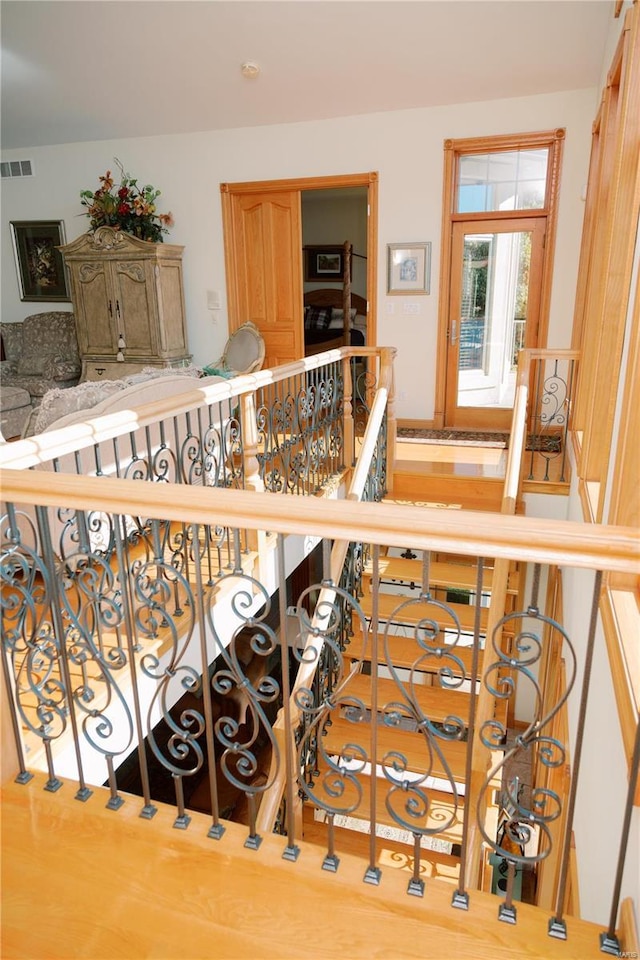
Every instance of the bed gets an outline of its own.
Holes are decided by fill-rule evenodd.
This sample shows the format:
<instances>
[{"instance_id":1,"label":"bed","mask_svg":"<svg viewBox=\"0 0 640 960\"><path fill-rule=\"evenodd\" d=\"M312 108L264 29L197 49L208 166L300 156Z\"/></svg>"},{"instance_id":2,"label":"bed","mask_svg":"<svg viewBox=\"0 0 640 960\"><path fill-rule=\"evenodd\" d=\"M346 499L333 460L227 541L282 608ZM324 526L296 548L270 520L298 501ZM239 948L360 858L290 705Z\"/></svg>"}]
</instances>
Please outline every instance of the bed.
<instances>
[{"instance_id":1,"label":"bed","mask_svg":"<svg viewBox=\"0 0 640 960\"><path fill-rule=\"evenodd\" d=\"M354 293L350 294L349 320L346 326L344 321L343 288L325 288L307 292L304 296L304 329L305 357L346 345L363 346L366 342L366 321L367 303L364 298Z\"/></svg>"}]
</instances>

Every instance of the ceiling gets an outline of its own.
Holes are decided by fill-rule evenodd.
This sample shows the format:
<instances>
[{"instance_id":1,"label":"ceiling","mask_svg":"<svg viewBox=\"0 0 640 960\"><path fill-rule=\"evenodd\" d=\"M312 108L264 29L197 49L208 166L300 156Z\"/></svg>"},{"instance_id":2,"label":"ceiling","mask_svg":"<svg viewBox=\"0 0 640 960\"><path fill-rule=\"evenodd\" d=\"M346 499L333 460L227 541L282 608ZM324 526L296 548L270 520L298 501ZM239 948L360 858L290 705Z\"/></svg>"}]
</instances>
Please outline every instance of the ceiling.
<instances>
[{"instance_id":1,"label":"ceiling","mask_svg":"<svg viewBox=\"0 0 640 960\"><path fill-rule=\"evenodd\" d=\"M613 0L321 0L4 0L0 3L2 48L1 141L2 149L294 122L401 109L513 97L598 86ZM244 79L239 66L249 59L262 68L257 80Z\"/></svg>"}]
</instances>

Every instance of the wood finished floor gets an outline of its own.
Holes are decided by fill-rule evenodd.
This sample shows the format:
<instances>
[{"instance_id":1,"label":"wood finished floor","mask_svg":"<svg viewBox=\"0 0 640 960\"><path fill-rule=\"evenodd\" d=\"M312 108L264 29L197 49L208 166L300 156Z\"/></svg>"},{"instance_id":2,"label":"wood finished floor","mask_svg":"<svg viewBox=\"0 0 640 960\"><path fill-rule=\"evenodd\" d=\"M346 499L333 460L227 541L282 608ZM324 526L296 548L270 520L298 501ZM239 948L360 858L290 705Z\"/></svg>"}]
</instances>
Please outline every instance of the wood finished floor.
<instances>
[{"instance_id":1,"label":"wood finished floor","mask_svg":"<svg viewBox=\"0 0 640 960\"><path fill-rule=\"evenodd\" d=\"M578 960L600 957L597 926L567 918L568 941L548 938L546 913L519 903L517 925L497 921L498 897L472 892L468 911L451 908L451 884L440 879L427 882L424 898L407 895L406 871L386 869L379 887L363 883L364 863L353 855L343 854L337 874L321 870L323 849L303 842L297 863L283 861L284 838L266 836L257 851L243 847L247 829L231 823L220 841L206 838L211 819L196 813L187 831L172 830L175 809L161 805L151 821L139 818L140 799L127 796L120 811L106 810L107 791L99 787L85 804L74 799L74 786L67 782L56 794L44 792L44 775L38 775L30 785L6 784L2 791L2 958L29 960L136 960L140 958L195 960L243 960L297 958L316 960L371 958L461 958L465 960L521 960L539 958Z\"/></svg>"},{"instance_id":2,"label":"wood finished floor","mask_svg":"<svg viewBox=\"0 0 640 960\"><path fill-rule=\"evenodd\" d=\"M395 469L420 475L443 478L447 476L474 479L503 480L506 472L508 451L500 448L421 443L396 440L396 452ZM528 474L533 473L536 492L561 493L568 492L570 476L568 459L565 464L560 456L547 462L539 453L526 452L523 458L522 476L525 491L531 484ZM548 471L549 480L542 480ZM564 483L561 478L564 471L566 475Z\"/></svg>"}]
</instances>

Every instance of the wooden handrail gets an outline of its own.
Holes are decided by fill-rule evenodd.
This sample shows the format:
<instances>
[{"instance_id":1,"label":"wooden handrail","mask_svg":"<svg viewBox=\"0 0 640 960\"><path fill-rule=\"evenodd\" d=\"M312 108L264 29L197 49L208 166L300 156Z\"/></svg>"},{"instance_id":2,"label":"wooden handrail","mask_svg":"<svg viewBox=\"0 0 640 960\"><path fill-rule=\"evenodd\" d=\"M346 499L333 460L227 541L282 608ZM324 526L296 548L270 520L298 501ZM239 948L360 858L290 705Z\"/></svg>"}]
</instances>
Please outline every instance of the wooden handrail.
<instances>
[{"instance_id":1,"label":"wooden handrail","mask_svg":"<svg viewBox=\"0 0 640 960\"><path fill-rule=\"evenodd\" d=\"M80 423L10 443L0 444L0 467L23 469L84 449L100 442L122 436L168 418L179 416L204 405L233 400L247 394L322 367L333 362L352 357L380 357L381 348L353 347L342 347L274 368L236 377L206 386L198 386L198 380L185 378L185 393L138 406L134 409L88 419Z\"/></svg>"},{"instance_id":2,"label":"wooden handrail","mask_svg":"<svg viewBox=\"0 0 640 960\"><path fill-rule=\"evenodd\" d=\"M366 542L475 556L500 557L527 562L553 563L640 575L640 545L635 527L583 524L578 522L492 514L466 510L447 511L421 506L419 513L413 506L397 503L373 503L288 496L284 511L279 496L215 487L181 486L179 499L171 485L102 477L91 477L2 469L0 475L3 499L7 502L109 512L196 523L222 522L234 527Z\"/></svg>"}]
</instances>

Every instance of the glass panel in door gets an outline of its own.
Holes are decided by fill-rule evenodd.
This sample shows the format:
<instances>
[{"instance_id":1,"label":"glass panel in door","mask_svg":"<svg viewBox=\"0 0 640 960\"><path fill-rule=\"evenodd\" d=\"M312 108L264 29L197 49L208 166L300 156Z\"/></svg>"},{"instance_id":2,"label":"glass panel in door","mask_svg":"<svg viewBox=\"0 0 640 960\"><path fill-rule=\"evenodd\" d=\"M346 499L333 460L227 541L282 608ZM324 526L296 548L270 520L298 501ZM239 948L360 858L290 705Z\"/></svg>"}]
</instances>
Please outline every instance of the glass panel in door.
<instances>
[{"instance_id":1,"label":"glass panel in door","mask_svg":"<svg viewBox=\"0 0 640 960\"><path fill-rule=\"evenodd\" d=\"M517 230L510 221L463 223L455 224L454 232L447 388L447 425L462 428L508 429L514 400L518 352L525 346L535 346L540 295L539 284L544 224L537 220L518 221Z\"/></svg>"}]
</instances>

